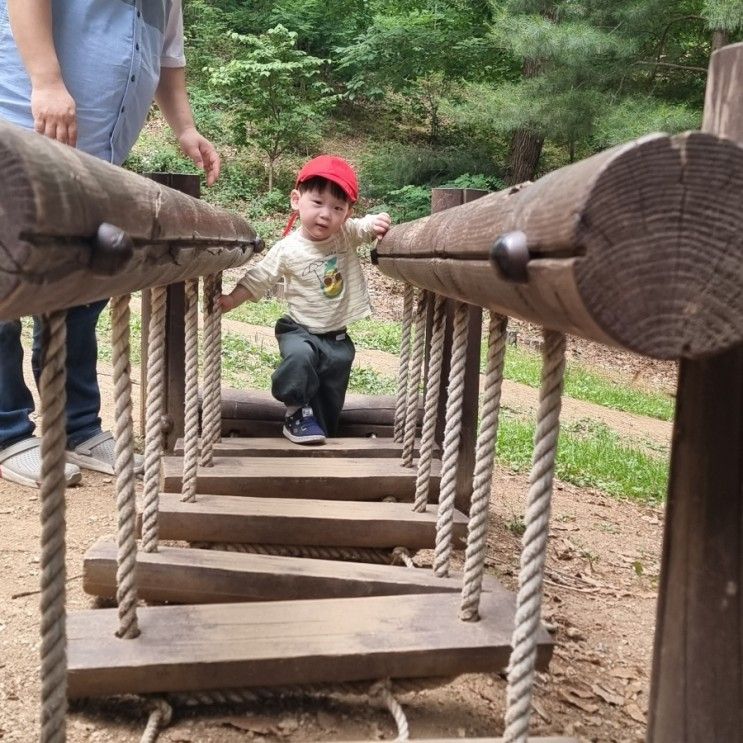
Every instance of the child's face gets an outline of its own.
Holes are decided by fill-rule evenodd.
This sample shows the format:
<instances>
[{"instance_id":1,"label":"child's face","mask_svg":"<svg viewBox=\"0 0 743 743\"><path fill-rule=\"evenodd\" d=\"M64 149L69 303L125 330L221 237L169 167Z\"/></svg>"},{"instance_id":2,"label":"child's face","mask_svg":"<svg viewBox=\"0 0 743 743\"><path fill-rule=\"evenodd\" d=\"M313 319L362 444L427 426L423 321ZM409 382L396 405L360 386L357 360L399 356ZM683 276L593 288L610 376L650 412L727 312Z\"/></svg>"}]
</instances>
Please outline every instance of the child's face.
<instances>
[{"instance_id":1,"label":"child's face","mask_svg":"<svg viewBox=\"0 0 743 743\"><path fill-rule=\"evenodd\" d=\"M290 200L292 208L298 210L301 223L300 232L305 238L315 241L323 240L332 236L339 231L351 212L351 205L343 199L339 199L333 196L329 189L323 191L309 190L301 193L296 189L291 192Z\"/></svg>"}]
</instances>

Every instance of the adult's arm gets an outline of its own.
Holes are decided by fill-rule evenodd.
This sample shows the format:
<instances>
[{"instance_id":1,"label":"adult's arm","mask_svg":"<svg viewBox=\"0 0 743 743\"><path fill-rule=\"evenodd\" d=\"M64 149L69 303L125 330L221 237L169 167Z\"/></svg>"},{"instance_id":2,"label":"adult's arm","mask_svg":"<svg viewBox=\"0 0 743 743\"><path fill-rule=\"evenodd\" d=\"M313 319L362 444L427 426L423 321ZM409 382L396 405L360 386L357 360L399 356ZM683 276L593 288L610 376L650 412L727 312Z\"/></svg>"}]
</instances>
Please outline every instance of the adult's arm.
<instances>
[{"instance_id":1,"label":"adult's arm","mask_svg":"<svg viewBox=\"0 0 743 743\"><path fill-rule=\"evenodd\" d=\"M197 167L203 168L206 174L207 185L211 186L219 176L220 168L220 158L212 143L199 133L195 125L187 94L185 68L162 66L159 83L155 95L155 99L185 154L190 157Z\"/></svg>"},{"instance_id":2,"label":"adult's arm","mask_svg":"<svg viewBox=\"0 0 743 743\"><path fill-rule=\"evenodd\" d=\"M72 146L76 145L77 131L76 106L64 83L53 39L51 0L8 0L7 5L11 28L20 56L29 76L32 88L30 104L36 131L46 136Z\"/></svg>"}]
</instances>

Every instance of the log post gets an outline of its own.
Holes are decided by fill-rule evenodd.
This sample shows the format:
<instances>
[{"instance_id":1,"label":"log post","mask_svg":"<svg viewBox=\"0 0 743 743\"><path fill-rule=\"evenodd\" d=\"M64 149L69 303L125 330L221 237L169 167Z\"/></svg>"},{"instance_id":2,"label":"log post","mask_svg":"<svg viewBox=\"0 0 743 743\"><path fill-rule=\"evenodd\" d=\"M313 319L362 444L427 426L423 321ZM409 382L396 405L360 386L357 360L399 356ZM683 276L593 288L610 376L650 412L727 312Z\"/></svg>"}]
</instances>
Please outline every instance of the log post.
<instances>
[{"instance_id":1,"label":"log post","mask_svg":"<svg viewBox=\"0 0 743 743\"><path fill-rule=\"evenodd\" d=\"M712 741L743 741L743 478L743 344L702 360L681 359L678 387L655 642L647 741L654 743L706 743ZM710 61L703 130L743 143L743 43L715 51ZM739 204L743 198L740 189L736 193Z\"/></svg>"},{"instance_id":2,"label":"log post","mask_svg":"<svg viewBox=\"0 0 743 743\"><path fill-rule=\"evenodd\" d=\"M481 337L482 331L482 308L471 304L469 311L468 340L462 418L462 426L457 475L455 506L460 512L468 514L472 495L476 440L477 436ZM436 432L436 442L440 449L443 444L445 421L446 391L450 366L453 324L453 301L447 301L445 307L446 320L447 324L445 332L441 384ZM431 213L439 212L451 207L470 202L487 194L487 191L476 189L433 188ZM432 307L429 307L429 320L432 320ZM427 342L431 334L427 333ZM429 329L432 322L427 322Z\"/></svg>"},{"instance_id":3,"label":"log post","mask_svg":"<svg viewBox=\"0 0 743 743\"><path fill-rule=\"evenodd\" d=\"M178 438L183 436L184 428L185 382L185 283L179 282L167 286L165 345L165 396L163 430L165 451L172 451ZM146 330L149 326L150 312L149 292L144 290L142 298L141 326L143 331L141 338L141 370L140 431L144 438L146 414L148 340ZM145 177L195 198L200 198L200 181L198 175L170 173L145 173Z\"/></svg>"}]
</instances>

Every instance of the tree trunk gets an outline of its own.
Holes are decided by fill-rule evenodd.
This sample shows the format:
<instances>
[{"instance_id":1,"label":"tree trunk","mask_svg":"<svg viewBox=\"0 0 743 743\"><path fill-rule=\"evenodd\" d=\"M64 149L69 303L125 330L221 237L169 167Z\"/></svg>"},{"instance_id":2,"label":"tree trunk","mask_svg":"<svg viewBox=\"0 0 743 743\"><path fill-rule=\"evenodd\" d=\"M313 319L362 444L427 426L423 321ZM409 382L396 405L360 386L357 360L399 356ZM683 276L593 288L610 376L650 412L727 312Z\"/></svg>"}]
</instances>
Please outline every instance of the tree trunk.
<instances>
[{"instance_id":1,"label":"tree trunk","mask_svg":"<svg viewBox=\"0 0 743 743\"><path fill-rule=\"evenodd\" d=\"M508 161L507 176L508 185L513 185L534 179L539 161L544 140L544 135L537 134L524 128L515 130L511 139ZM528 78L536 76L540 68L540 60L528 59L523 63L522 76Z\"/></svg>"},{"instance_id":2,"label":"tree trunk","mask_svg":"<svg viewBox=\"0 0 743 743\"><path fill-rule=\"evenodd\" d=\"M544 140L543 136L537 135L525 129L519 129L513 133L510 146L508 169L508 185L513 185L534 179L539 161Z\"/></svg>"}]
</instances>

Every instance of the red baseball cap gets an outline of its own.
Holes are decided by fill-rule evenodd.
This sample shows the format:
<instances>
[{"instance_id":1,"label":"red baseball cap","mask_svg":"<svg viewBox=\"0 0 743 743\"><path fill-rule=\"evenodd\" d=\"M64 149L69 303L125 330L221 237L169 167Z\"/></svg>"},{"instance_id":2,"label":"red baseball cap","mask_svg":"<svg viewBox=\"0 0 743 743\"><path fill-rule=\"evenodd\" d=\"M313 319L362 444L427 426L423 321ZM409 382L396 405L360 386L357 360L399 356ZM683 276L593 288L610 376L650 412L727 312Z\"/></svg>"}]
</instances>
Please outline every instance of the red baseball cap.
<instances>
[{"instance_id":1,"label":"red baseball cap","mask_svg":"<svg viewBox=\"0 0 743 743\"><path fill-rule=\"evenodd\" d=\"M358 183L356 174L350 164L338 156L322 155L312 159L302 167L297 177L296 186L314 177L322 177L338 185L353 204L358 200Z\"/></svg>"}]
</instances>

